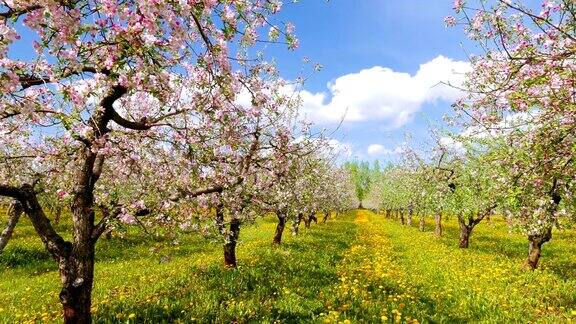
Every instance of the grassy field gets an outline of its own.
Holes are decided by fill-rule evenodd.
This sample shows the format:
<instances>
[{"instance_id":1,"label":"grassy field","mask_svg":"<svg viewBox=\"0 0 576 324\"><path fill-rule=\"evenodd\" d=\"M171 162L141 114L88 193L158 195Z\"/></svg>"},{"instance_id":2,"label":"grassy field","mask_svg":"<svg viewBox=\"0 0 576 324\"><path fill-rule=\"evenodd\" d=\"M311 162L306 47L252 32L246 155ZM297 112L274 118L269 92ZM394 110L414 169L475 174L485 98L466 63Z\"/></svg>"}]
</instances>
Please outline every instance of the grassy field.
<instances>
[{"instance_id":1,"label":"grassy field","mask_svg":"<svg viewBox=\"0 0 576 324\"><path fill-rule=\"evenodd\" d=\"M93 311L97 322L248 322L252 321L309 322L450 322L473 321L498 322L566 322L576 318L576 232L559 232L544 248L541 270L525 274L519 270L526 253L526 241L522 236L509 234L505 224L494 220L478 226L472 236L470 250L457 249L457 226L453 220L447 223L445 237L436 240L429 232L422 233L366 211L354 211L321 225L314 225L294 238L287 231L285 243L280 247L270 245L275 225L273 217L264 219L254 226L244 228L241 233L242 242L238 247L239 269L223 270L220 245L192 236L180 236L177 244L136 234L123 239L101 240L98 246ZM59 281L55 265L36 238L29 223L24 220L18 226L14 237L0 258L0 322L58 321L61 311L58 301Z\"/></svg>"}]
</instances>

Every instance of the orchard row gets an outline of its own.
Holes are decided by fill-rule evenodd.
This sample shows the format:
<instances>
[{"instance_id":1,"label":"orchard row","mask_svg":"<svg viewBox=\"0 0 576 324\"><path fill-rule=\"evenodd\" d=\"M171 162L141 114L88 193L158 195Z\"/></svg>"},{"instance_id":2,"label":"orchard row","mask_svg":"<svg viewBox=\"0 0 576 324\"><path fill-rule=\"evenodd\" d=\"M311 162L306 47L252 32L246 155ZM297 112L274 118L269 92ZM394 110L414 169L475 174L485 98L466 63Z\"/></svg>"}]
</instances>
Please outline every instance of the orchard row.
<instances>
[{"instance_id":1,"label":"orchard row","mask_svg":"<svg viewBox=\"0 0 576 324\"><path fill-rule=\"evenodd\" d=\"M266 60L265 51L269 43L285 44L290 50L299 46L291 23L275 22L283 4L276 0L191 0L187 1L13 0L0 4L0 194L10 206L10 222L0 240L6 243L20 215L25 214L58 266L62 285L59 295L66 323L87 323L91 321L91 297L97 240L127 223L151 232L157 227L208 234L211 230L222 239L226 266L236 266L235 249L242 225L270 212L278 214L279 226L274 242L280 243L284 225L292 220L295 233L302 219L308 224L315 213L345 210L350 199L345 172L337 168L327 139L321 134L313 134L309 124L299 121L297 86L280 78L273 62ZM62 215L71 215L71 233L58 233L54 225ZM24 44L30 51L14 56L17 46Z\"/></svg>"},{"instance_id":2,"label":"orchard row","mask_svg":"<svg viewBox=\"0 0 576 324\"><path fill-rule=\"evenodd\" d=\"M444 215L456 216L460 225L460 248L468 247L470 236L475 226L491 215L499 215L506 218L510 226L524 232L528 241L528 256L525 263L527 269L537 268L543 244L552 240L553 228L562 229L573 226L576 219L576 82L576 3L570 0L546 1L536 8L520 1L481 1L476 6L470 1L455 0L454 5L457 16L446 18L447 25L462 25L481 53L470 56L471 68L461 89L464 96L454 104L455 114L447 117L449 131L434 131L434 140L429 148L404 146L402 159L382 172L359 182L356 176L356 184L372 183L375 189L368 195L365 190L358 191L360 200L369 195L374 207L384 210L386 214L397 213L409 223L417 214L422 224L424 215L434 215L437 235L442 235L441 221ZM369 174L370 169L365 166L363 174Z\"/></svg>"}]
</instances>

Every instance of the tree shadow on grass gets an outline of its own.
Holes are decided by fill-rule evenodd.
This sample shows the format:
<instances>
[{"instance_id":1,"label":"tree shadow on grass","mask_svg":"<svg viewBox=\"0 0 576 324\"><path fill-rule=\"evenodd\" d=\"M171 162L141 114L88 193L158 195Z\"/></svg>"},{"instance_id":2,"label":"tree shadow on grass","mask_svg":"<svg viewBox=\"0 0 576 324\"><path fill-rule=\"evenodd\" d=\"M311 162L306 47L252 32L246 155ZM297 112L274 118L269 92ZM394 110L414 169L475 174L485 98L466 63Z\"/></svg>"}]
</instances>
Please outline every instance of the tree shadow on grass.
<instances>
[{"instance_id":1,"label":"tree shadow on grass","mask_svg":"<svg viewBox=\"0 0 576 324\"><path fill-rule=\"evenodd\" d=\"M511 236L504 236L490 235L489 233L485 233L485 229L479 229L477 226L473 231L470 237L470 242L469 251L492 255L496 254L503 257L521 260L526 256L527 244L518 240ZM455 226L445 226L443 229L443 236L438 240L445 246L454 248L458 248L460 230ZM482 226L483 224L477 225Z\"/></svg>"},{"instance_id":2,"label":"tree shadow on grass","mask_svg":"<svg viewBox=\"0 0 576 324\"><path fill-rule=\"evenodd\" d=\"M554 237L552 241L543 246L542 255L540 262L541 267L552 272L564 280L574 280L576 277L576 249L573 244L564 241L562 245L558 244L554 244Z\"/></svg>"},{"instance_id":3,"label":"tree shadow on grass","mask_svg":"<svg viewBox=\"0 0 576 324\"><path fill-rule=\"evenodd\" d=\"M212 264L205 268L194 267L184 270L189 274L184 281L162 288L154 295L159 296L161 302L114 304L99 312L96 321L116 321L115 314L122 313L126 314L135 313L137 322L170 322L178 320L189 322L248 322L281 320L290 323L310 321L325 309L317 295L338 282L337 265L339 258L350 246L355 237L353 231L344 227L350 225L339 223L337 231L327 228L310 230L280 246L264 245L257 247L245 260L239 259L239 269L225 269L218 264Z\"/></svg>"},{"instance_id":4,"label":"tree shadow on grass","mask_svg":"<svg viewBox=\"0 0 576 324\"><path fill-rule=\"evenodd\" d=\"M17 246L13 247L8 246L0 255L0 269L12 269L21 268L32 272L42 269L42 271L50 271L57 270L57 266L48 252L43 249Z\"/></svg>"},{"instance_id":5,"label":"tree shadow on grass","mask_svg":"<svg viewBox=\"0 0 576 324\"><path fill-rule=\"evenodd\" d=\"M484 235L473 232L470 241L470 245L469 249L472 251L492 255L497 254L497 255L512 259L516 259L521 262L525 258L527 251L527 243L515 240L511 237L500 237Z\"/></svg>"},{"instance_id":6,"label":"tree shadow on grass","mask_svg":"<svg viewBox=\"0 0 576 324\"><path fill-rule=\"evenodd\" d=\"M469 251L475 253L479 253L487 255L495 255L509 259L516 260L519 268L523 264L528 252L528 241L518 236L512 235L492 235L488 232L486 227L492 225L481 223L482 228L475 228L470 238L470 244ZM568 280L576 277L576 258L573 257L576 252L576 249L571 243L576 236L573 232L564 231L554 233L551 241L543 245L540 266L551 271L563 280ZM444 229L444 236L438 241L446 246L451 247L458 247L459 228L452 226L446 226ZM502 231L502 229L496 229L496 231Z\"/></svg>"},{"instance_id":7,"label":"tree shadow on grass","mask_svg":"<svg viewBox=\"0 0 576 324\"><path fill-rule=\"evenodd\" d=\"M177 247L171 244L172 240L168 238L157 237L141 234L137 234L121 238L114 237L108 240L100 239L96 248L96 267L98 267L98 263L103 263L120 260L132 260L144 258L158 258L159 262L162 257L181 257L196 253L204 252L210 249L213 249L216 244L212 244L201 238L192 236L188 237ZM59 270L56 263L42 245L32 244L27 244L21 241L8 242L8 245L0 255L0 272L5 269L14 269L23 270L30 273L39 274Z\"/></svg>"}]
</instances>

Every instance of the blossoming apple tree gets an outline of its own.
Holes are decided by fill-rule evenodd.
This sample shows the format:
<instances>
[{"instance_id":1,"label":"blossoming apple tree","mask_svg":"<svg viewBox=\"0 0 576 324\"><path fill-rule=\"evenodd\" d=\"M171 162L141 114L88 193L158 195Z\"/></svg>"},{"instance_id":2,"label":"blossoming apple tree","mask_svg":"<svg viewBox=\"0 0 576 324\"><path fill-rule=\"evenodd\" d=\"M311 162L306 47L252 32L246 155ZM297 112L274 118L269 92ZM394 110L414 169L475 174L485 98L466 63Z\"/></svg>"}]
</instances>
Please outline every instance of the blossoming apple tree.
<instances>
[{"instance_id":1,"label":"blossoming apple tree","mask_svg":"<svg viewBox=\"0 0 576 324\"><path fill-rule=\"evenodd\" d=\"M576 19L576 4L571 0L543 1L537 8L518 1L468 1L458 0L453 3L458 18L446 18L449 25L462 24L471 40L475 41L482 50L482 55L472 57L472 69L464 86L467 95L455 105L469 127L490 134L496 134L504 143L499 150L500 179L507 196L506 209L523 228L529 240L529 251L525 266L530 269L537 268L542 246L552 238L552 227L558 224L558 220L574 214L574 175L576 171L576 87L574 74L576 70L576 33L574 27Z\"/></svg>"},{"instance_id":2,"label":"blossoming apple tree","mask_svg":"<svg viewBox=\"0 0 576 324\"><path fill-rule=\"evenodd\" d=\"M208 125L202 124L206 115L220 116L219 123L233 122L234 116L245 113L245 108L232 112L229 104L243 90L251 91L255 99L267 96L247 80L275 73L273 66L265 63L260 55L251 55L250 47L257 49L263 30L269 30L267 41L282 41L292 48L298 46L291 25L273 26L269 18L281 9L280 1L242 1L191 0L187 1L97 0L10 0L0 4L0 78L0 195L19 201L45 246L59 266L62 288L60 294L65 323L90 322L91 293L93 284L95 244L112 217L119 216L115 211L141 198L119 194L126 177L139 176L136 161L155 157L140 154L141 143L160 148L163 143L182 142L197 150L210 149L209 140L201 136ZM70 201L73 226L72 240L65 240L51 225L42 198L55 193ZM14 50L18 44L30 50L25 57L20 57ZM142 215L148 212L136 204ZM168 161L168 167L179 161Z\"/></svg>"}]
</instances>

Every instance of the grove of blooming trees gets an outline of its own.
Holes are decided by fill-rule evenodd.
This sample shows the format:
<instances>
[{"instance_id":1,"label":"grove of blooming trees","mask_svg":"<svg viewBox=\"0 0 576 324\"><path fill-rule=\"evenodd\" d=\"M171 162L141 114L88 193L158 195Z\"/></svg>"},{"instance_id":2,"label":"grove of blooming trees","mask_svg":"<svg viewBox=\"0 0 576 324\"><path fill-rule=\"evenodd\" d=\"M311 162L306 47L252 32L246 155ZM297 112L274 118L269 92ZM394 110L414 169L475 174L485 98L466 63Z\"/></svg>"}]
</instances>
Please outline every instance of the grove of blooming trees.
<instances>
[{"instance_id":1,"label":"grove of blooming trees","mask_svg":"<svg viewBox=\"0 0 576 324\"><path fill-rule=\"evenodd\" d=\"M6 246L20 218L27 217L60 271L61 288L59 296L65 323L89 323L97 241L122 226L131 225L150 231L161 228L216 237L222 242L224 266L237 267L236 248L243 226L272 213L278 221L271 243L280 245L287 226L295 236L302 226L325 221L346 209L378 206L385 216L424 230L426 217L433 216L436 236L442 236L442 217L455 217L460 225L459 247L468 248L475 226L493 215L499 215L525 234L528 242L527 270L537 268L543 245L552 239L553 230L574 222L576 206L576 3L572 0L543 1L538 9L513 0L454 0L455 17L445 18L448 26L462 26L482 53L471 57L471 68L461 88L463 97L453 104L456 115L449 122L461 130L443 141L440 137L427 153L405 147L401 161L383 168L363 162L349 162L340 167L327 138L311 131L311 125L299 119L300 100L287 80L282 79L266 51L270 43L296 50L298 44L293 25L277 18L283 3L276 0L6 0L0 2L0 199L8 211L8 221L0 234L0 252ZM67 217L70 233L58 233L54 224Z\"/></svg>"},{"instance_id":2,"label":"grove of blooming trees","mask_svg":"<svg viewBox=\"0 0 576 324\"><path fill-rule=\"evenodd\" d=\"M156 226L170 226L186 231L208 231L213 227L223 241L225 266L236 266L235 249L242 224L272 211L281 221L274 242L279 244L285 220L293 220L295 231L303 218L306 222L317 213L348 209L353 201L345 184L347 173L335 167L323 136L311 136L307 125L297 121L298 100L286 90L287 83L279 78L274 65L265 59L263 43L281 43L294 50L298 45L291 23L272 23L283 4L275 0L199 0L177 1L119 0L10 0L0 4L0 196L11 199L9 210L10 221L0 237L1 249L6 244L21 213L25 214L58 266L62 285L60 295L65 323L90 323L91 292L94 282L95 245L101 235L113 231L115 224L134 224L150 229ZM63 210L71 215L71 236L56 232L53 223L59 221ZM24 46L29 52L23 57L13 56L15 46Z\"/></svg>"},{"instance_id":3,"label":"grove of blooming trees","mask_svg":"<svg viewBox=\"0 0 576 324\"><path fill-rule=\"evenodd\" d=\"M576 5L573 1L545 1L535 10L522 4L509 1L499 1L491 7L477 10L457 1L455 11L462 13L470 38L483 45L486 55L472 60L473 70L465 86L468 95L456 104L456 108L470 117L470 127L496 133L494 143L486 146L499 173L493 180L499 187L504 210L524 228L528 237L530 248L527 264L532 268L536 268L542 245L551 239L552 231L563 219L574 215L576 160L576 88L575 83Z\"/></svg>"},{"instance_id":4,"label":"grove of blooming trees","mask_svg":"<svg viewBox=\"0 0 576 324\"><path fill-rule=\"evenodd\" d=\"M524 266L528 269L537 268L543 244L551 240L554 228L563 228L574 222L576 207L576 3L570 0L556 1L543 1L540 7L535 8L518 1L470 1L456 0L453 5L457 16L445 18L448 25L463 25L469 37L482 50L482 55L471 57L471 68L462 87L463 97L454 104L456 115L448 121L464 131L451 135L448 141L437 136L436 145L425 156L416 149L405 150L403 161L384 170L372 194L380 203L379 207L388 215L397 210L411 219L415 215L434 215L436 236L442 235L442 216L447 215L457 218L461 230L459 247L468 248L473 228L491 215L504 215L510 224L525 233L528 241L528 255Z\"/></svg>"},{"instance_id":5,"label":"grove of blooming trees","mask_svg":"<svg viewBox=\"0 0 576 324\"><path fill-rule=\"evenodd\" d=\"M344 163L344 168L347 169L351 176L351 179L354 185L356 196L359 202L358 208L364 208L363 202L368 196L372 188L372 183L380 168L377 160L372 168L368 162L354 161Z\"/></svg>"}]
</instances>

